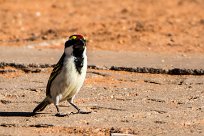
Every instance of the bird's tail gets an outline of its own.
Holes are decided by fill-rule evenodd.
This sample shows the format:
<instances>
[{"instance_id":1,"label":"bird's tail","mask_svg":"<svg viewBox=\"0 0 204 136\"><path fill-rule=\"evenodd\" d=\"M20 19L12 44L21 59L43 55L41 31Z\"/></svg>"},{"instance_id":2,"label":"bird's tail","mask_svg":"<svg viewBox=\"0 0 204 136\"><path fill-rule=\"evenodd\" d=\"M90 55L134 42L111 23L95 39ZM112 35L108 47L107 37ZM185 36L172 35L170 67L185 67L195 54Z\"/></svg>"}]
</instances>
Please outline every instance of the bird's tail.
<instances>
[{"instance_id":1,"label":"bird's tail","mask_svg":"<svg viewBox=\"0 0 204 136\"><path fill-rule=\"evenodd\" d=\"M33 113L39 112L44 110L46 107L46 106L50 104L50 102L48 98L46 97L33 111Z\"/></svg>"}]
</instances>

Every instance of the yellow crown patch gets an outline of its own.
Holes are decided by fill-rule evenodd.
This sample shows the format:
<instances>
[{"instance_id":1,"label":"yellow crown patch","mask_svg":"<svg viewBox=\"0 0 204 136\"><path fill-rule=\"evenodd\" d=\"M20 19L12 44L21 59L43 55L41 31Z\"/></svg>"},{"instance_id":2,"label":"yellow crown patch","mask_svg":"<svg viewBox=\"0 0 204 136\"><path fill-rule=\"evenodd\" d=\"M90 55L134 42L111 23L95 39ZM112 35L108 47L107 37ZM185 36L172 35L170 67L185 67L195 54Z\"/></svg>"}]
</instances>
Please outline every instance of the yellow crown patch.
<instances>
[{"instance_id":1,"label":"yellow crown patch","mask_svg":"<svg viewBox=\"0 0 204 136\"><path fill-rule=\"evenodd\" d=\"M72 36L68 39L72 40L77 39L77 36Z\"/></svg>"}]
</instances>

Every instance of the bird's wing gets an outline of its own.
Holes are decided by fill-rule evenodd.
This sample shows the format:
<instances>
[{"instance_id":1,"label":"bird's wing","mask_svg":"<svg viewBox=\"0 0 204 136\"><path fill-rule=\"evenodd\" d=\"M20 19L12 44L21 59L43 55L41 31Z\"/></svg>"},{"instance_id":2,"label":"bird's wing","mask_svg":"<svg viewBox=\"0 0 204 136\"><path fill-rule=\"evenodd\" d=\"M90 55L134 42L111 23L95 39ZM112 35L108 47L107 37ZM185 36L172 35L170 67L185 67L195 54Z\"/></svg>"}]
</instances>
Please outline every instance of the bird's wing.
<instances>
[{"instance_id":1,"label":"bird's wing","mask_svg":"<svg viewBox=\"0 0 204 136\"><path fill-rule=\"evenodd\" d=\"M65 57L65 53L63 53L63 54L58 62L54 67L48 81L46 89L46 96L50 96L50 89L52 82L61 71L62 70L63 62Z\"/></svg>"}]
</instances>

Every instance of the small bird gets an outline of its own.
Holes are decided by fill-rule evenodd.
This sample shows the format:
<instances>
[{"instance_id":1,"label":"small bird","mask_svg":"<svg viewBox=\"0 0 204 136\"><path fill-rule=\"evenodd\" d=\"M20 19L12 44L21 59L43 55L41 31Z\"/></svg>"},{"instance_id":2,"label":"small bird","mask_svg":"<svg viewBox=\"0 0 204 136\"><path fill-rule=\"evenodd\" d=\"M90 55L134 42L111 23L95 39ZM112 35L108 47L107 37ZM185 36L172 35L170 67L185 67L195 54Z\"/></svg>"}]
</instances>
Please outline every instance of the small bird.
<instances>
[{"instance_id":1,"label":"small bird","mask_svg":"<svg viewBox=\"0 0 204 136\"><path fill-rule=\"evenodd\" d=\"M57 112L56 116L58 116L62 117L67 115L60 112L59 107L59 102L61 102L67 100L78 112L76 113L87 114L91 113L92 112L83 111L75 105L73 101L75 97L76 94L78 93L82 86L85 79L87 68L86 44L86 42L85 38L81 35L73 35L69 37L69 39L65 43L64 53L63 54L58 62L54 67L52 72L49 78L46 89L46 96L44 100L33 110L33 113L40 112L38 111L43 111L46 107L48 105L52 103L56 106Z\"/></svg>"}]
</instances>

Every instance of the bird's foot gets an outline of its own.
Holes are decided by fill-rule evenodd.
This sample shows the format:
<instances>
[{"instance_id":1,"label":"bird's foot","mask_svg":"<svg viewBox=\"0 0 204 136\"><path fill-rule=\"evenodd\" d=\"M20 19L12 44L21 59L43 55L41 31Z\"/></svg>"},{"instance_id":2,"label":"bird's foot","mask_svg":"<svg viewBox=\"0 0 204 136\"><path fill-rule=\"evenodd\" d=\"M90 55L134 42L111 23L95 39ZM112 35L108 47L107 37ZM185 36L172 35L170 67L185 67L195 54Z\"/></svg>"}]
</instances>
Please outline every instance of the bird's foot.
<instances>
[{"instance_id":1,"label":"bird's foot","mask_svg":"<svg viewBox=\"0 0 204 136\"><path fill-rule=\"evenodd\" d=\"M56 114L55 115L55 116L60 117L70 116L68 114L62 113L58 113Z\"/></svg>"},{"instance_id":2,"label":"bird's foot","mask_svg":"<svg viewBox=\"0 0 204 136\"><path fill-rule=\"evenodd\" d=\"M90 114L92 112L90 111L84 111L78 108L73 102L68 100L69 103L76 109L77 109L78 112L75 113L71 112L71 114Z\"/></svg>"},{"instance_id":3,"label":"bird's foot","mask_svg":"<svg viewBox=\"0 0 204 136\"><path fill-rule=\"evenodd\" d=\"M92 111L88 111L78 110L79 111L74 114L90 114L91 112Z\"/></svg>"},{"instance_id":4,"label":"bird's foot","mask_svg":"<svg viewBox=\"0 0 204 136\"><path fill-rule=\"evenodd\" d=\"M90 111L84 111L80 110L76 112L72 112L68 115L77 114L90 114L92 112Z\"/></svg>"},{"instance_id":5,"label":"bird's foot","mask_svg":"<svg viewBox=\"0 0 204 136\"><path fill-rule=\"evenodd\" d=\"M86 111L80 110L76 113L81 114L90 114L92 112L90 111Z\"/></svg>"}]
</instances>

